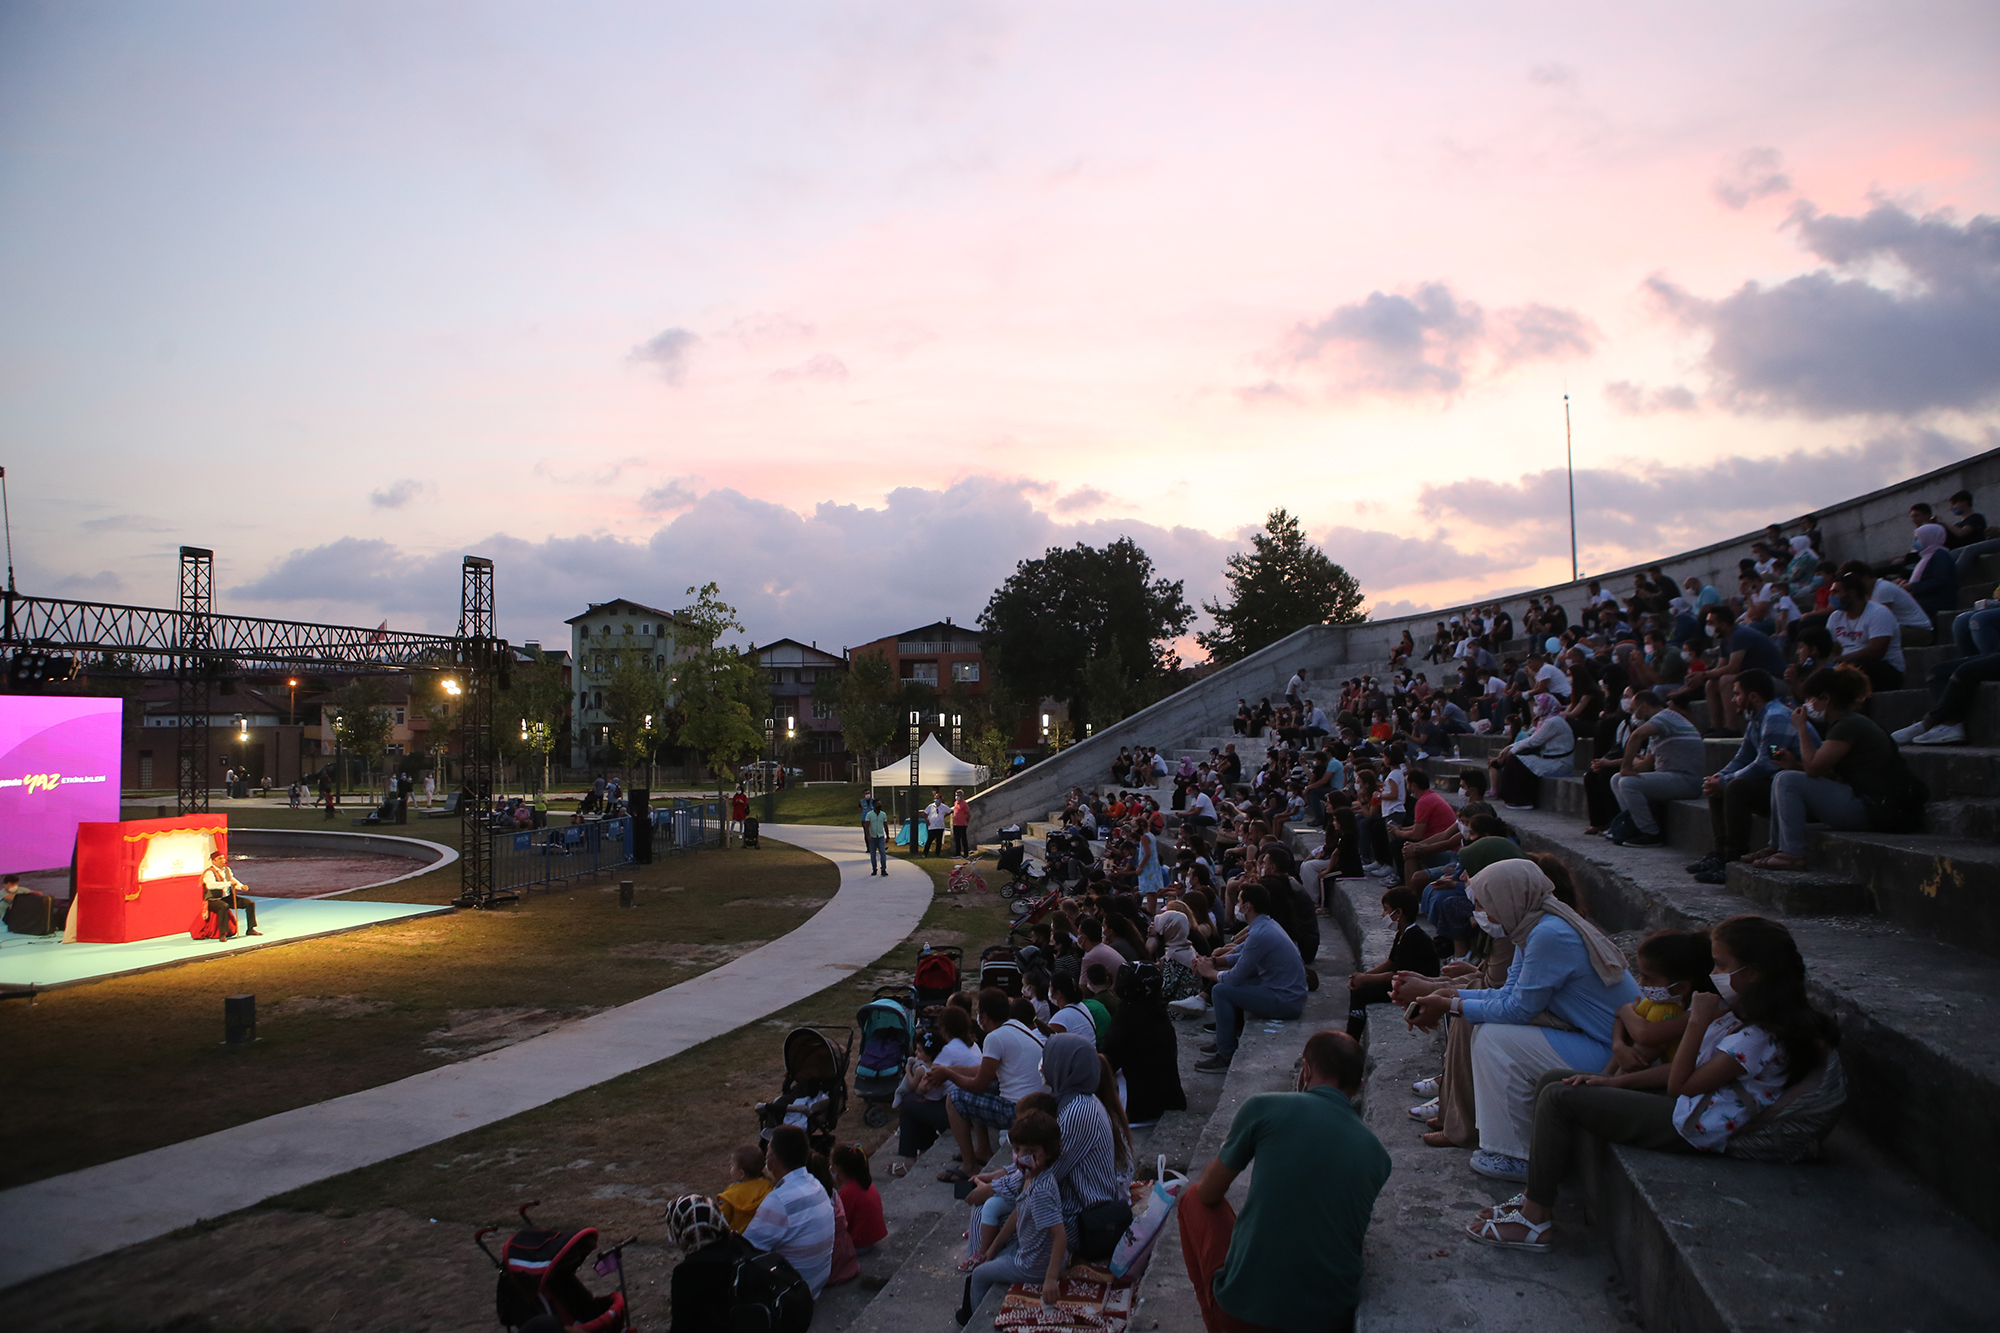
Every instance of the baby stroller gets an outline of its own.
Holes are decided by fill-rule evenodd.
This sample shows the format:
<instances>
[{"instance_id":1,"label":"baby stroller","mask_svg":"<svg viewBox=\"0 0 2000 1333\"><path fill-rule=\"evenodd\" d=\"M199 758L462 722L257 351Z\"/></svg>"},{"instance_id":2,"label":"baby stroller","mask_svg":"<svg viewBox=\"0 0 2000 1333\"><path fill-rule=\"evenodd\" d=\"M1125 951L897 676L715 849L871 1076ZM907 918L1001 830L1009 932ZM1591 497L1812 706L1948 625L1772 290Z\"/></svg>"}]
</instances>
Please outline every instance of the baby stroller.
<instances>
[{"instance_id":1,"label":"baby stroller","mask_svg":"<svg viewBox=\"0 0 2000 1333\"><path fill-rule=\"evenodd\" d=\"M847 1072L853 1048L854 1028L848 1027L831 1028L799 1027L786 1037L783 1048L785 1078L777 1097L756 1106L761 1140L768 1141L770 1132L782 1124L794 1124L806 1130L812 1150L829 1154L833 1146L838 1122L844 1111L847 1093ZM840 1034L838 1045L833 1034Z\"/></svg>"},{"instance_id":2,"label":"baby stroller","mask_svg":"<svg viewBox=\"0 0 2000 1333\"><path fill-rule=\"evenodd\" d=\"M1020 842L1003 842L997 861L997 870L1009 876L1009 880L1000 890L1002 897L1011 900L1018 896L1038 894L1047 879L1027 856L1025 847Z\"/></svg>"},{"instance_id":3,"label":"baby stroller","mask_svg":"<svg viewBox=\"0 0 2000 1333\"><path fill-rule=\"evenodd\" d=\"M913 994L916 1007L920 1008L943 1003L959 991L963 953L961 948L954 946L931 947L927 944L921 949L914 975Z\"/></svg>"},{"instance_id":4,"label":"baby stroller","mask_svg":"<svg viewBox=\"0 0 2000 1333\"><path fill-rule=\"evenodd\" d=\"M878 987L872 1000L860 1008L856 1015L861 1050L854 1071L854 1092L865 1104L864 1123L877 1128L890 1123L892 1103L914 1044L915 1030L907 987Z\"/></svg>"},{"instance_id":5,"label":"baby stroller","mask_svg":"<svg viewBox=\"0 0 2000 1333\"><path fill-rule=\"evenodd\" d=\"M741 847L748 849L760 849L759 835L760 829L760 821L754 816L747 816L742 822Z\"/></svg>"},{"instance_id":6,"label":"baby stroller","mask_svg":"<svg viewBox=\"0 0 2000 1333\"><path fill-rule=\"evenodd\" d=\"M991 945L982 951L979 978L981 990L991 987L1000 989L1012 999L1021 997L1023 983L1021 967L1015 949L1009 945Z\"/></svg>"},{"instance_id":7,"label":"baby stroller","mask_svg":"<svg viewBox=\"0 0 2000 1333\"><path fill-rule=\"evenodd\" d=\"M531 1201L518 1209L525 1228L504 1242L497 1257L484 1240L499 1229L496 1225L478 1230L473 1239L499 1271L496 1287L496 1313L501 1324L511 1331L545 1313L589 1333L618 1333L628 1327L629 1310L621 1259L622 1249L637 1237L603 1251L594 1267L600 1276L618 1272L619 1290L605 1297L592 1294L575 1271L598 1247L598 1231L592 1227L571 1231L533 1227L528 1211L539 1204Z\"/></svg>"}]
</instances>

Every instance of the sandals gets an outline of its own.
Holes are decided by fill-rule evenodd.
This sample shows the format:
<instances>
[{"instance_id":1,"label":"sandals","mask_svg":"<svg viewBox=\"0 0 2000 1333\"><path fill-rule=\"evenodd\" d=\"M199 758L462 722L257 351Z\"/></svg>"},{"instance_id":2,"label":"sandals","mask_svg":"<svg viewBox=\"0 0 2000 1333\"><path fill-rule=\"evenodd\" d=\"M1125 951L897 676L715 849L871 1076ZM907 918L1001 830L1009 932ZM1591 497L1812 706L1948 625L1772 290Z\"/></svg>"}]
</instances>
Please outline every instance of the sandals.
<instances>
[{"instance_id":1,"label":"sandals","mask_svg":"<svg viewBox=\"0 0 2000 1333\"><path fill-rule=\"evenodd\" d=\"M1802 856L1780 852L1773 855L1765 857L1752 863L1754 868L1775 871L1800 871L1808 868L1808 861Z\"/></svg>"},{"instance_id":2,"label":"sandals","mask_svg":"<svg viewBox=\"0 0 2000 1333\"><path fill-rule=\"evenodd\" d=\"M964 1274L969 1274L981 1265L983 1259L972 1255L967 1255L960 1260L957 1266L957 1272Z\"/></svg>"},{"instance_id":3,"label":"sandals","mask_svg":"<svg viewBox=\"0 0 2000 1333\"><path fill-rule=\"evenodd\" d=\"M947 1168L937 1174L936 1179L941 1183L956 1185L968 1182L971 1178L966 1172L957 1168Z\"/></svg>"},{"instance_id":4,"label":"sandals","mask_svg":"<svg viewBox=\"0 0 2000 1333\"><path fill-rule=\"evenodd\" d=\"M1551 1248L1550 1243L1542 1239L1553 1227L1553 1220L1538 1224L1530 1222L1516 1209L1509 1209L1494 1216L1478 1219L1464 1228L1465 1235L1474 1242L1499 1248L1521 1250L1534 1253L1547 1253ZM1520 1225L1526 1232L1522 1240L1508 1240L1500 1234L1499 1228L1504 1225Z\"/></svg>"},{"instance_id":5,"label":"sandals","mask_svg":"<svg viewBox=\"0 0 2000 1333\"><path fill-rule=\"evenodd\" d=\"M1517 1211L1526 1200L1524 1192L1515 1195L1501 1203L1479 1210L1475 1217L1482 1220L1489 1219L1510 1211Z\"/></svg>"}]
</instances>

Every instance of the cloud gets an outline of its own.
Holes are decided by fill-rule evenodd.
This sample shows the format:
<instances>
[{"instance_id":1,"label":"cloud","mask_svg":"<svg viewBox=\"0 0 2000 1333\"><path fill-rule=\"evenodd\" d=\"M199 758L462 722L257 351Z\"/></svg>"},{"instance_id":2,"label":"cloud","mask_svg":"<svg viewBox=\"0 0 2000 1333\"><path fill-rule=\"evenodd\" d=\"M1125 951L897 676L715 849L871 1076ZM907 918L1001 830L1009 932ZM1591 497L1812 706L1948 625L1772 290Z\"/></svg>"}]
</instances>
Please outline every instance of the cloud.
<instances>
[{"instance_id":1,"label":"cloud","mask_svg":"<svg viewBox=\"0 0 2000 1333\"><path fill-rule=\"evenodd\" d=\"M1578 468L1575 475L1578 531L1594 568L1614 567L1706 545L1947 464L2000 444L2000 429L1988 429L1983 439L1964 439L1929 430L1895 431L1856 445L1753 458L1732 457L1696 467L1622 460L1611 466ZM1496 569L1512 568L1558 552L1567 555L1568 489L1564 470L1552 467L1508 483L1480 478L1423 487L1416 508L1458 533L1468 524L1492 534L1481 548ZM1478 536L1464 533L1454 539L1473 546Z\"/></svg>"},{"instance_id":2,"label":"cloud","mask_svg":"<svg viewBox=\"0 0 2000 1333\"><path fill-rule=\"evenodd\" d=\"M800 365L776 370L769 376L772 380L782 382L806 379L833 380L846 380L849 376L848 370L841 358L825 353L819 353Z\"/></svg>"},{"instance_id":3,"label":"cloud","mask_svg":"<svg viewBox=\"0 0 2000 1333\"><path fill-rule=\"evenodd\" d=\"M1380 603L1370 602L1367 606L1367 614L1371 620L1391 620L1413 615L1430 609L1429 604L1400 599Z\"/></svg>"},{"instance_id":4,"label":"cloud","mask_svg":"<svg viewBox=\"0 0 2000 1333\"><path fill-rule=\"evenodd\" d=\"M1616 411L1628 415L1651 415L1660 413L1694 411L1698 405L1696 395L1684 386L1671 385L1649 390L1630 381L1610 381L1603 386L1603 394Z\"/></svg>"},{"instance_id":5,"label":"cloud","mask_svg":"<svg viewBox=\"0 0 2000 1333\"><path fill-rule=\"evenodd\" d=\"M2000 218L1981 215L1960 226L1946 212L1917 217L1893 204L1882 203L1858 217L1821 214L1807 203L1797 206L1787 224L1826 267L1769 287L1751 281L1721 300L1700 299L1661 275L1647 284L1669 315L1711 336L1704 364L1715 380L1719 399L1739 412L1795 412L1811 417L1869 414L1909 416L1937 409L1976 409L2000 400Z\"/></svg>"},{"instance_id":6,"label":"cloud","mask_svg":"<svg viewBox=\"0 0 2000 1333\"><path fill-rule=\"evenodd\" d=\"M1547 62L1537 64L1530 69L1528 76L1532 83L1547 87L1572 87L1576 84L1578 76L1575 69L1559 62Z\"/></svg>"},{"instance_id":7,"label":"cloud","mask_svg":"<svg viewBox=\"0 0 2000 1333\"><path fill-rule=\"evenodd\" d=\"M381 489L371 491L369 499L372 507L384 509L400 509L406 507L411 501L434 491L430 483L411 478L402 478Z\"/></svg>"},{"instance_id":8,"label":"cloud","mask_svg":"<svg viewBox=\"0 0 2000 1333\"><path fill-rule=\"evenodd\" d=\"M632 348L627 358L630 362L652 366L666 383L676 386L684 384L692 349L701 341L698 335L684 328L672 327L663 331L651 339Z\"/></svg>"},{"instance_id":9,"label":"cloud","mask_svg":"<svg viewBox=\"0 0 2000 1333\"><path fill-rule=\"evenodd\" d=\"M1492 569L1495 561L1486 552L1461 550L1451 539L1441 536L1412 537L1378 530L1337 526L1315 533L1315 541L1329 557L1357 578L1364 591L1414 586L1477 575Z\"/></svg>"},{"instance_id":10,"label":"cloud","mask_svg":"<svg viewBox=\"0 0 2000 1333\"><path fill-rule=\"evenodd\" d=\"M639 505L642 512L653 514L672 512L688 508L695 504L698 498L695 493L684 484L684 479L674 478L641 494Z\"/></svg>"},{"instance_id":11,"label":"cloud","mask_svg":"<svg viewBox=\"0 0 2000 1333\"><path fill-rule=\"evenodd\" d=\"M1275 380L1268 379L1257 384L1240 387L1235 391L1238 397L1247 403L1292 402L1298 401L1297 396L1291 389Z\"/></svg>"},{"instance_id":12,"label":"cloud","mask_svg":"<svg viewBox=\"0 0 2000 1333\"><path fill-rule=\"evenodd\" d=\"M1057 513L1070 513L1099 506L1109 501L1112 497L1105 492L1091 486L1084 486L1056 500L1052 506Z\"/></svg>"},{"instance_id":13,"label":"cloud","mask_svg":"<svg viewBox=\"0 0 2000 1333\"><path fill-rule=\"evenodd\" d=\"M79 521L77 526L80 530L94 534L107 532L130 533L163 533L172 530L171 526L155 518L132 514L115 514L109 516Z\"/></svg>"},{"instance_id":14,"label":"cloud","mask_svg":"<svg viewBox=\"0 0 2000 1333\"><path fill-rule=\"evenodd\" d=\"M1456 294L1448 284L1430 281L1405 294L1376 291L1360 301L1337 308L1323 319L1294 328L1285 351L1295 364L1332 360L1345 372L1345 388L1397 395L1454 395L1483 361L1496 371L1526 361L1591 353L1596 332L1588 320L1574 312L1537 303L1494 311L1489 317L1479 304Z\"/></svg>"},{"instance_id":15,"label":"cloud","mask_svg":"<svg viewBox=\"0 0 2000 1333\"><path fill-rule=\"evenodd\" d=\"M1717 199L1729 208L1740 210L1753 201L1777 194L1788 193L1792 187L1791 179L1782 169L1782 156L1775 148L1753 147L1742 151L1727 173L1715 181L1712 188Z\"/></svg>"}]
</instances>

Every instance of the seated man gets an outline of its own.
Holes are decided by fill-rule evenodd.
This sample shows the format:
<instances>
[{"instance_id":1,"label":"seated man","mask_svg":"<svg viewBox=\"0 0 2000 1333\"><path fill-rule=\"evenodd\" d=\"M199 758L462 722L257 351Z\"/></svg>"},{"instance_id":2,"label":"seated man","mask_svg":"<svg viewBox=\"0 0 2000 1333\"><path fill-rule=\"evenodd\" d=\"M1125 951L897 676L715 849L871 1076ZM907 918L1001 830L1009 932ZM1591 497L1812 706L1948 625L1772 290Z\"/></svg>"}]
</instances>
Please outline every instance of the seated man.
<instances>
[{"instance_id":1,"label":"seated man","mask_svg":"<svg viewBox=\"0 0 2000 1333\"><path fill-rule=\"evenodd\" d=\"M1787 706L1773 697L1777 688L1767 672L1751 668L1737 676L1735 704L1745 720L1744 736L1736 754L1720 771L1703 779L1702 789L1708 800L1713 836L1717 850L1688 867L1699 883L1717 885L1726 883L1726 865L1734 859L1756 859L1777 849L1772 848L1753 854L1747 846L1753 816L1768 816L1771 786L1779 769L1770 752L1773 747L1791 750L1795 761L1801 746Z\"/></svg>"},{"instance_id":2,"label":"seated man","mask_svg":"<svg viewBox=\"0 0 2000 1333\"><path fill-rule=\"evenodd\" d=\"M1362 1268L1362 1247L1376 1198L1390 1173L1391 1159L1352 1105L1362 1086L1364 1058L1359 1044L1342 1033L1317 1032L1305 1045L1297 1092L1266 1092L1248 1098L1235 1115L1223 1147L1179 1205L1183 1256L1209 1333L1241 1333L1255 1329L1338 1330L1353 1329ZM1234 1215L1225 1196L1234 1178L1260 1157L1241 1216Z\"/></svg>"},{"instance_id":3,"label":"seated man","mask_svg":"<svg viewBox=\"0 0 2000 1333\"><path fill-rule=\"evenodd\" d=\"M1233 949L1228 966L1219 968L1213 958L1196 958L1196 974L1215 983L1211 992L1216 1040L1203 1046L1204 1057L1193 1066L1198 1072L1225 1073L1232 1061L1245 1015L1279 1019L1297 1018L1302 1011L1307 991L1305 965L1298 947L1277 921L1270 918L1270 890L1262 883L1249 883L1239 891L1239 904L1247 929L1242 942Z\"/></svg>"},{"instance_id":4,"label":"seated man","mask_svg":"<svg viewBox=\"0 0 2000 1333\"><path fill-rule=\"evenodd\" d=\"M247 895L247 890L228 868L228 858L226 852L218 850L211 855L209 868L202 874L201 883L210 911L243 910L247 926L246 935L254 936L262 934L257 927L256 904Z\"/></svg>"},{"instance_id":5,"label":"seated man","mask_svg":"<svg viewBox=\"0 0 2000 1333\"><path fill-rule=\"evenodd\" d=\"M1653 804L1691 798L1699 793L1705 768L1705 748L1698 729L1682 715L1666 707L1660 692L1644 689L1633 696L1633 713L1636 723L1628 735L1619 775L1612 779L1612 790L1627 822L1627 830L1612 830L1613 841L1627 846L1655 846L1667 841L1653 811Z\"/></svg>"},{"instance_id":6,"label":"seated man","mask_svg":"<svg viewBox=\"0 0 2000 1333\"><path fill-rule=\"evenodd\" d=\"M806 1283L816 1301L823 1292L831 1273L835 1232L833 1200L808 1169L809 1141L805 1130L795 1125L781 1125L772 1131L766 1152L766 1171L777 1183L763 1199L742 1237L760 1250L781 1254Z\"/></svg>"},{"instance_id":7,"label":"seated man","mask_svg":"<svg viewBox=\"0 0 2000 1333\"><path fill-rule=\"evenodd\" d=\"M1746 669L1757 668L1774 677L1782 676L1786 666L1783 650L1768 636L1747 625L1739 624L1735 613L1727 604L1715 604L1705 612L1706 634L1718 644L1721 660L1716 668L1708 673L1704 682L1712 734L1735 734L1742 723L1730 706L1733 695L1731 687L1737 675Z\"/></svg>"},{"instance_id":8,"label":"seated man","mask_svg":"<svg viewBox=\"0 0 2000 1333\"><path fill-rule=\"evenodd\" d=\"M1900 744L1940 745L1964 743L1966 736L1964 722L1971 712L1981 684L2000 680L2000 606L1989 606L1959 615L1952 623L1953 643L1964 656L1932 667L1928 683L1934 703L1921 720L1890 734Z\"/></svg>"}]
</instances>

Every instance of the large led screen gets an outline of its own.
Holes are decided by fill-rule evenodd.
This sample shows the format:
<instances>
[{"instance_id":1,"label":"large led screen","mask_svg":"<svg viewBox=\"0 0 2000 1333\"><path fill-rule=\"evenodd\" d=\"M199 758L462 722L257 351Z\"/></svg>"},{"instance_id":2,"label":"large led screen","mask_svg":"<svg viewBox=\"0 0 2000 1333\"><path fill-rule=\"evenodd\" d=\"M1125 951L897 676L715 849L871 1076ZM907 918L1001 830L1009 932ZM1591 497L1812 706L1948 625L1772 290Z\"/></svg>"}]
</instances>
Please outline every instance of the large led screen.
<instances>
[{"instance_id":1,"label":"large led screen","mask_svg":"<svg viewBox=\"0 0 2000 1333\"><path fill-rule=\"evenodd\" d=\"M0 695L0 871L29 871L69 866L78 822L119 820L122 699Z\"/></svg>"}]
</instances>

